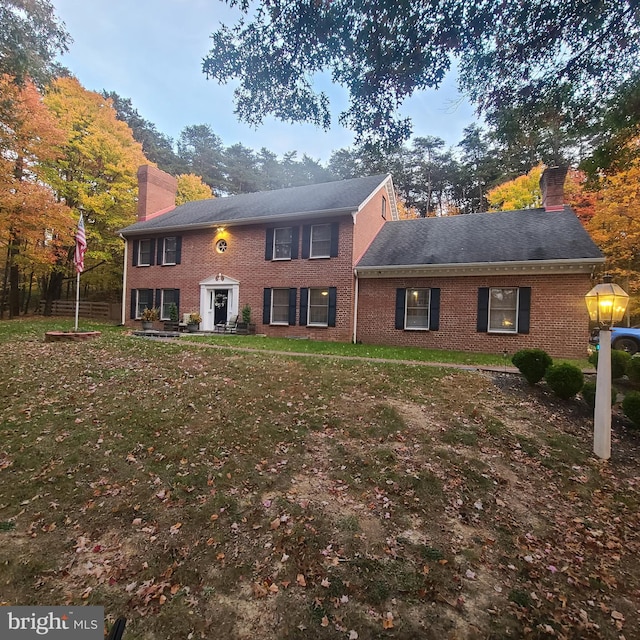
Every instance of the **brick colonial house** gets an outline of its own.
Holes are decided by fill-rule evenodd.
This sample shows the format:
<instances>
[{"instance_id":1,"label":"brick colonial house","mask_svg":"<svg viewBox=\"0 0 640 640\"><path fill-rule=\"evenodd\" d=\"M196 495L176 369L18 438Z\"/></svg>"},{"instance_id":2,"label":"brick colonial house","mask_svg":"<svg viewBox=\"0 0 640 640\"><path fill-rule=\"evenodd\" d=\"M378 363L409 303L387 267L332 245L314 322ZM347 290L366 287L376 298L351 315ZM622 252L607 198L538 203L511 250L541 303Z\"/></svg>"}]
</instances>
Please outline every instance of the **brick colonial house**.
<instances>
[{"instance_id":1,"label":"brick colonial house","mask_svg":"<svg viewBox=\"0 0 640 640\"><path fill-rule=\"evenodd\" d=\"M592 270L605 260L572 211L563 204L564 169L549 169L542 175L543 206L537 209L399 221L391 176L383 175L200 201L175 207L176 179L152 166L139 168L138 222L122 230L125 241L124 305L126 325L137 326L143 308L157 306L166 319L170 303L175 302L181 314L199 311L203 319L200 329L209 330L240 312L249 303L259 332L267 335L498 353L539 346L554 356L584 357L588 340L588 319L583 296L591 287Z\"/></svg>"}]
</instances>

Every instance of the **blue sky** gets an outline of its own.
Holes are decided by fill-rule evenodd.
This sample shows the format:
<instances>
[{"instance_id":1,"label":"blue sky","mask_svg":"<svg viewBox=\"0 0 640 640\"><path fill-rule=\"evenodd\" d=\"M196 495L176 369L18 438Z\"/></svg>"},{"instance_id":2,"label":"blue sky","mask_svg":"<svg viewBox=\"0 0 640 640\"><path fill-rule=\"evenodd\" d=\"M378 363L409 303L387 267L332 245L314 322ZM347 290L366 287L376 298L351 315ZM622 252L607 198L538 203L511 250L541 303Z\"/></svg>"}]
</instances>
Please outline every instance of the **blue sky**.
<instances>
[{"instance_id":1,"label":"blue sky","mask_svg":"<svg viewBox=\"0 0 640 640\"><path fill-rule=\"evenodd\" d=\"M155 124L159 131L176 139L184 126L207 123L227 147L238 142L256 150L264 146L279 155L296 149L300 158L303 153L325 163L333 150L350 146L354 135L337 124L337 116L347 105L347 93L338 87L330 87L333 126L328 132L309 125L291 125L269 118L257 130L239 122L233 112L233 85L220 85L207 79L201 70L201 64L210 47L209 35L223 22L233 23L236 12L217 0L52 0L57 15L65 24L74 41L69 50L60 60L87 89L114 91L124 98L129 98L142 116ZM434 135L443 138L449 147L461 141L463 128L475 121L472 107L457 94L454 77L449 77L439 91L420 92L408 101L400 112L413 118L414 136Z\"/></svg>"}]
</instances>

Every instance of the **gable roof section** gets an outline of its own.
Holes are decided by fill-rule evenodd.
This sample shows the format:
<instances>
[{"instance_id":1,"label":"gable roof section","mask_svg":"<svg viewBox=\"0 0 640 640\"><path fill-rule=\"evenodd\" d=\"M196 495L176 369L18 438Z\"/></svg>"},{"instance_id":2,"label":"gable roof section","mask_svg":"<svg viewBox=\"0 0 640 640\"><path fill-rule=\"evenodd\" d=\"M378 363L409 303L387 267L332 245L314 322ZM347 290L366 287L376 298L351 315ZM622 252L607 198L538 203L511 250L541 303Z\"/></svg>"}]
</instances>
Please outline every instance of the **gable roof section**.
<instances>
[{"instance_id":1,"label":"gable roof section","mask_svg":"<svg viewBox=\"0 0 640 640\"><path fill-rule=\"evenodd\" d=\"M122 235L140 235L148 233L207 228L222 225L262 222L272 222L296 217L313 216L317 217L356 212L367 199L391 178L385 174L360 178L268 191L259 192L190 202L177 207L169 212L143 222L138 222L121 230Z\"/></svg>"},{"instance_id":2,"label":"gable roof section","mask_svg":"<svg viewBox=\"0 0 640 640\"><path fill-rule=\"evenodd\" d=\"M359 277L391 277L410 274L433 275L467 275L472 273L540 271L591 271L594 265L605 261L602 254L570 208L566 206L562 212L547 212L543 209L534 209L461 215L447 217L404 220L386 223L356 267Z\"/></svg>"}]
</instances>

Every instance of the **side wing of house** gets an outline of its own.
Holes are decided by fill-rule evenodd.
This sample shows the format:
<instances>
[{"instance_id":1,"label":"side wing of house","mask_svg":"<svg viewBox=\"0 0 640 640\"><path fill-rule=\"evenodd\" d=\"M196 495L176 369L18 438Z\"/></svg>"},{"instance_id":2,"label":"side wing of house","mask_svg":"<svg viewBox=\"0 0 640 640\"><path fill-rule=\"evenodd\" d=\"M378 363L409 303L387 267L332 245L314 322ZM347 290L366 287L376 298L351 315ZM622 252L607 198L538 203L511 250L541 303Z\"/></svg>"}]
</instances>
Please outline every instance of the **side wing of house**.
<instances>
[{"instance_id":1,"label":"side wing of house","mask_svg":"<svg viewBox=\"0 0 640 640\"><path fill-rule=\"evenodd\" d=\"M556 202L549 202L548 208L391 222L385 225L356 267L359 294L355 333L358 342L503 354L510 355L523 348L542 348L553 356L584 358L588 345L588 319L583 296L592 286L591 275L605 260L572 211Z\"/></svg>"}]
</instances>

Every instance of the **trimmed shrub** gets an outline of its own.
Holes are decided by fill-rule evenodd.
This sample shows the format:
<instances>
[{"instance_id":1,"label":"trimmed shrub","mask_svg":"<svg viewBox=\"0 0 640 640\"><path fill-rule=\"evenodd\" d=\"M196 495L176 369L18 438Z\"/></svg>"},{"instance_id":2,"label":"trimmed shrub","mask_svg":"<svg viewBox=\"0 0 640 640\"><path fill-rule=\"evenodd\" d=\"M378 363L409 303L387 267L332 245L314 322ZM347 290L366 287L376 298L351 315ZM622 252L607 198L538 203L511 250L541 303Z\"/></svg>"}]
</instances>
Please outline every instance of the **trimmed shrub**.
<instances>
[{"instance_id":1,"label":"trimmed shrub","mask_svg":"<svg viewBox=\"0 0 640 640\"><path fill-rule=\"evenodd\" d=\"M631 357L628 363L626 372L629 379L633 384L640 384L640 352Z\"/></svg>"},{"instance_id":2,"label":"trimmed shrub","mask_svg":"<svg viewBox=\"0 0 640 640\"><path fill-rule=\"evenodd\" d=\"M628 368L631 358L630 354L625 351L615 349L611 349L611 365L612 379L619 379L628 373ZM599 351L594 351L589 357L589 362L593 364L596 369L597 367Z\"/></svg>"},{"instance_id":3,"label":"trimmed shrub","mask_svg":"<svg viewBox=\"0 0 640 640\"><path fill-rule=\"evenodd\" d=\"M589 380L585 381L581 393L583 398L589 407L593 410L595 409L596 381ZM612 387L611 392L611 402L612 406L616 403L617 393L616 389Z\"/></svg>"},{"instance_id":4,"label":"trimmed shrub","mask_svg":"<svg viewBox=\"0 0 640 640\"><path fill-rule=\"evenodd\" d=\"M544 350L538 349L524 349L515 353L512 357L512 362L520 371L530 385L533 385L543 379L547 370L553 363L552 359Z\"/></svg>"},{"instance_id":5,"label":"trimmed shrub","mask_svg":"<svg viewBox=\"0 0 640 640\"><path fill-rule=\"evenodd\" d=\"M581 391L583 398L589 407L594 411L595 407L596 383L592 381L585 382Z\"/></svg>"},{"instance_id":6,"label":"trimmed shrub","mask_svg":"<svg viewBox=\"0 0 640 640\"><path fill-rule=\"evenodd\" d=\"M629 418L636 428L640 428L640 392L636 391L631 391L625 395L622 405L623 412L627 418Z\"/></svg>"},{"instance_id":7,"label":"trimmed shrub","mask_svg":"<svg viewBox=\"0 0 640 640\"><path fill-rule=\"evenodd\" d=\"M563 364L553 365L548 368L545 377L546 382L553 392L559 397L563 399L568 399L574 396L583 388L584 382L584 377L580 368L568 363L561 363Z\"/></svg>"}]
</instances>

